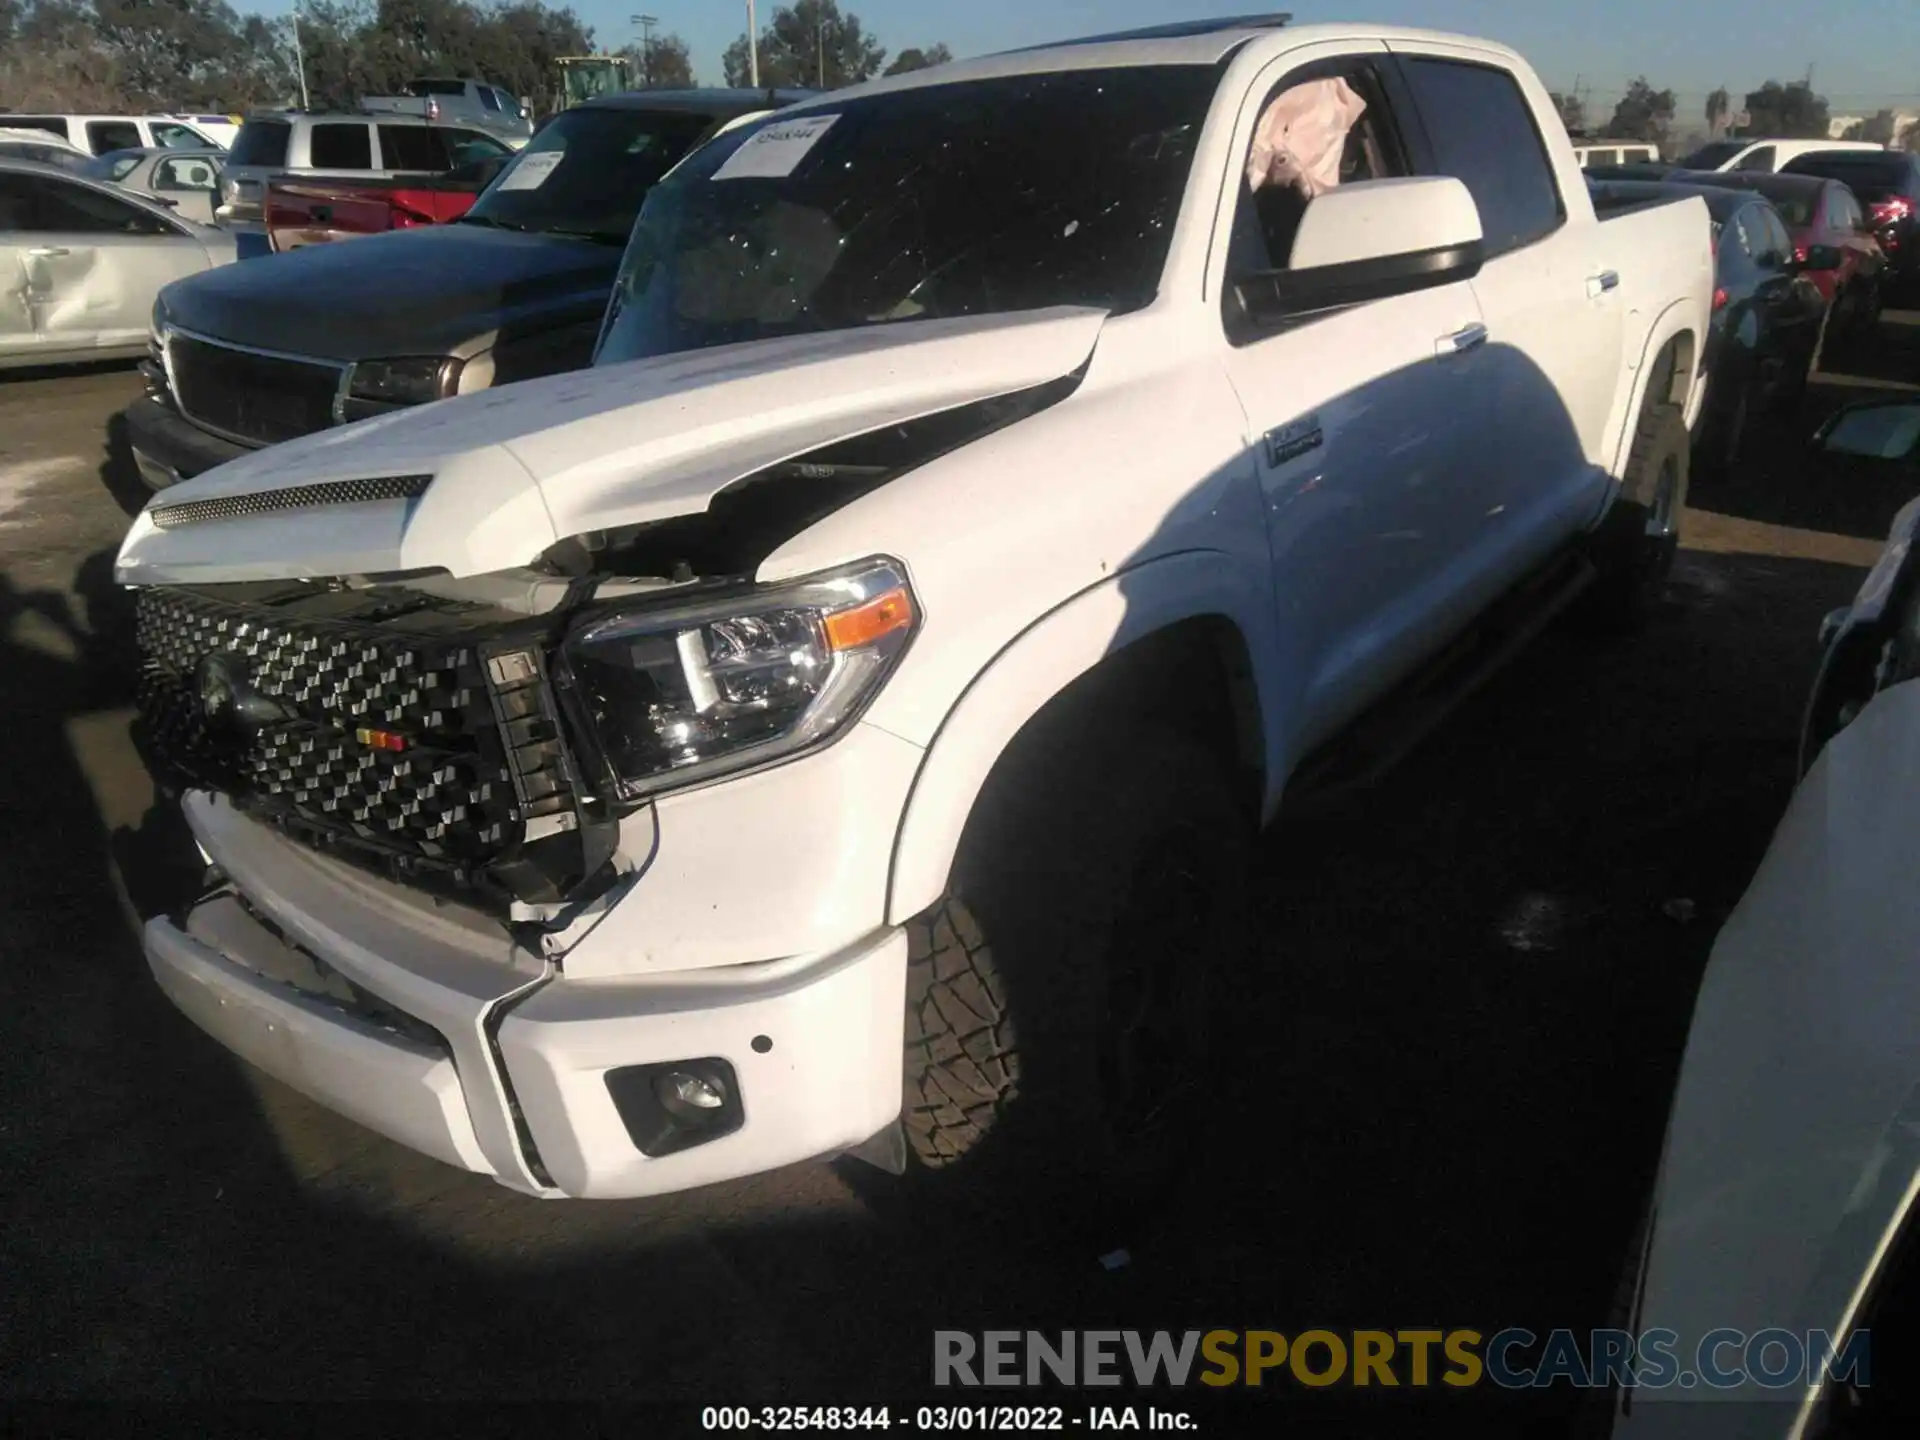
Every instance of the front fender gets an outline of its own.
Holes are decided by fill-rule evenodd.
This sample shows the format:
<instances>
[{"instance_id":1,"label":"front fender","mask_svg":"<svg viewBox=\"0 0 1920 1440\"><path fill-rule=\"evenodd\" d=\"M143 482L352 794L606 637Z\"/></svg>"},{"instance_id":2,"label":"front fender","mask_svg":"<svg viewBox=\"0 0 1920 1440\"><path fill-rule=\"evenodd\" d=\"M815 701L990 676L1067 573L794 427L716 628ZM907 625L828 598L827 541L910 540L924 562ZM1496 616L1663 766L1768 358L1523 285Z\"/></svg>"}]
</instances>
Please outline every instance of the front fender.
<instances>
[{"instance_id":1,"label":"front fender","mask_svg":"<svg viewBox=\"0 0 1920 1440\"><path fill-rule=\"evenodd\" d=\"M895 846L888 902L888 922L898 925L932 905L942 894L968 818L997 761L1023 727L1074 680L1131 643L1181 621L1217 615L1237 627L1251 658L1261 740L1265 749L1269 812L1283 780L1283 700L1275 668L1261 659L1277 653L1269 579L1225 552L1205 549L1164 556L1123 571L1079 593L1039 619L1009 643L967 687L939 727L915 777Z\"/></svg>"}]
</instances>

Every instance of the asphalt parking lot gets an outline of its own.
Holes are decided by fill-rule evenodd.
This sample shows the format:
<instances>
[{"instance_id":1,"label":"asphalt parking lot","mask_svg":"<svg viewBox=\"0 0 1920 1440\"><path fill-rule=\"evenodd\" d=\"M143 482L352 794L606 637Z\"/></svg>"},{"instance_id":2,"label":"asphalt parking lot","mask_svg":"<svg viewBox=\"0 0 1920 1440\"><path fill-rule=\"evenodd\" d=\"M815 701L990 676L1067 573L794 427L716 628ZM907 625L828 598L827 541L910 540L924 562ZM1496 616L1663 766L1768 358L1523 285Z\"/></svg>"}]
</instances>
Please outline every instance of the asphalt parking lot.
<instances>
[{"instance_id":1,"label":"asphalt parking lot","mask_svg":"<svg viewBox=\"0 0 1920 1440\"><path fill-rule=\"evenodd\" d=\"M973 1223L929 1223L859 1171L821 1163L661 1201L584 1204L534 1202L398 1149L239 1065L176 1015L149 981L130 920L173 840L129 745L130 639L110 560L140 488L107 445L109 416L139 390L130 368L0 380L0 665L8 755L0 770L0 1133L11 1179L0 1196L0 1395L20 1397L531 1399L669 1398L686 1403L861 1403L925 1388L935 1328L1589 1326L1602 1323L1621 1251L1650 1178L1695 987L1718 923L1742 892L1788 794L1820 615L1851 595L1900 496L1820 496L1797 487L1796 448L1823 407L1920 374L1920 316L1895 316L1857 376L1823 378L1802 415L1755 429L1745 468L1718 492L1697 492L1669 611L1642 637L1603 643L1552 630L1363 801L1290 818L1263 845L1259 952L1246 972L1238 1083L1210 1116L1211 1148L1166 1228L1128 1240L1128 1265L1024 1242L1021 1197L1006 1194ZM1493 1432L1564 1421L1577 1402L1563 1391L1481 1417ZM1308 1428L1352 1414L1347 1399L1297 1391L1273 1399ZM1392 1414L1423 1430L1457 1395L1398 1396Z\"/></svg>"}]
</instances>

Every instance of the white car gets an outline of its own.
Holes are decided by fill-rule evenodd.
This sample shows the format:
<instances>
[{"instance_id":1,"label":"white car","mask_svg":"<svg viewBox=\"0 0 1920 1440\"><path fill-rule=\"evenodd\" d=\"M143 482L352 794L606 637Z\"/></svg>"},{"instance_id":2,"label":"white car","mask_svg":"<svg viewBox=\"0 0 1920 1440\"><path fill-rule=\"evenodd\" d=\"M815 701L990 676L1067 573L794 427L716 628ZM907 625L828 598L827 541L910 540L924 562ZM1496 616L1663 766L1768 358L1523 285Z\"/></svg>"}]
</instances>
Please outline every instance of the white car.
<instances>
[{"instance_id":1,"label":"white car","mask_svg":"<svg viewBox=\"0 0 1920 1440\"><path fill-rule=\"evenodd\" d=\"M1806 771L1754 880L1715 942L1695 1007L1646 1226L1633 1255L1632 1310L1619 1321L1636 1336L1668 1331L1663 1383L1616 1394L1614 1436L1803 1440L1910 1433L1920 1374L1912 1365L1920 1332L1920 885L1920 588L1920 499L1897 515L1886 547L1852 604L1830 616L1803 744ZM1845 411L1827 433L1828 450L1880 466L1901 465L1913 478L1920 406L1895 401Z\"/></svg>"},{"instance_id":2,"label":"white car","mask_svg":"<svg viewBox=\"0 0 1920 1440\"><path fill-rule=\"evenodd\" d=\"M146 737L213 867L204 893L144 932L153 973L178 1006L239 1055L388 1136L532 1194L589 1197L657 1194L847 1150L882 1165L972 1172L1018 1156L1058 1182L1098 1173L1101 1197L1146 1196L1187 1140L1181 1108L1207 1059L1200 1013L1242 958L1232 943L1251 835L1294 783L1337 781L1343 739L1378 757L1576 596L1615 621L1656 600L1676 545L1713 283L1709 215L1693 197L1597 220L1550 96L1524 60L1494 43L1412 30L1210 21L945 65L831 93L713 139L660 182L634 232L592 369L458 397L263 449L164 492L133 522L116 573L139 593Z\"/></svg>"},{"instance_id":3,"label":"white car","mask_svg":"<svg viewBox=\"0 0 1920 1440\"><path fill-rule=\"evenodd\" d=\"M222 162L226 152L215 147L195 150L173 149L119 151L93 158L80 167L79 173L135 193L201 225L212 226Z\"/></svg>"},{"instance_id":4,"label":"white car","mask_svg":"<svg viewBox=\"0 0 1920 1440\"><path fill-rule=\"evenodd\" d=\"M164 207L108 184L49 166L0 158L0 368L134 357L146 354L152 305L165 284L234 260L234 242L217 230L179 217Z\"/></svg>"},{"instance_id":5,"label":"white car","mask_svg":"<svg viewBox=\"0 0 1920 1440\"><path fill-rule=\"evenodd\" d=\"M70 114L33 114L8 112L4 117L7 126L43 130L95 156L125 149L153 148L220 148L212 135L195 123L174 116L158 115L145 116Z\"/></svg>"},{"instance_id":6,"label":"white car","mask_svg":"<svg viewBox=\"0 0 1920 1440\"><path fill-rule=\"evenodd\" d=\"M1816 152L1851 151L1886 152L1887 146L1869 142L1804 139L1754 139L1744 138L1711 142L1678 161L1679 168L1688 170L1777 172L1791 159Z\"/></svg>"}]
</instances>

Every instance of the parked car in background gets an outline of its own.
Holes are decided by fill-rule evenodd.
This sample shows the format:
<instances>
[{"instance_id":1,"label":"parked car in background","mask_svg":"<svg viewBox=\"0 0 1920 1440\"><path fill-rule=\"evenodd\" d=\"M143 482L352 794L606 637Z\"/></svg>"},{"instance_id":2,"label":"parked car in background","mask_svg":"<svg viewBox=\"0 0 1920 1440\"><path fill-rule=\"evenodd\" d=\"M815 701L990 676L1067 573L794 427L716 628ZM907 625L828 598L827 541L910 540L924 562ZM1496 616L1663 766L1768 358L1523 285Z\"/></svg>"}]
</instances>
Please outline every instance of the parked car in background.
<instances>
[{"instance_id":1,"label":"parked car in background","mask_svg":"<svg viewBox=\"0 0 1920 1440\"><path fill-rule=\"evenodd\" d=\"M1874 1440L1911 1434L1920 1399L1920 1115L1920 885L1920 805L1920 498L1899 511L1883 552L1849 605L1829 615L1802 745L1803 774L1750 886L1716 938L1698 993L1645 1218L1628 1250L1615 1323L1641 1334L1665 1331L1667 1355L1688 1371L1704 1346L1739 1381L1740 1336L1792 1349L1787 1388L1767 1388L1751 1380L1711 1392L1670 1383L1613 1396L1613 1440ZM1913 458L1920 408L1910 398L1842 410L1822 433L1820 470L1831 483L1881 485L1902 468L1908 488L1920 480ZM1760 1369L1748 1344L1746 1376Z\"/></svg>"},{"instance_id":2,"label":"parked car in background","mask_svg":"<svg viewBox=\"0 0 1920 1440\"><path fill-rule=\"evenodd\" d=\"M193 282L169 289L156 306L147 393L124 412L136 463L149 484L167 485L264 446L365 416L588 364L624 246L646 193L674 163L723 125L803 95L725 91L637 92L566 111L510 163L458 222L370 235L351 244L308 245L266 262L236 266L212 285ZM246 154L251 131L234 148Z\"/></svg>"},{"instance_id":3,"label":"parked car in background","mask_svg":"<svg viewBox=\"0 0 1920 1440\"><path fill-rule=\"evenodd\" d=\"M50 166L0 159L0 366L45 365L143 354L155 295L170 282L220 266L233 259L232 242L215 229L196 224L119 188Z\"/></svg>"},{"instance_id":4,"label":"parked car in background","mask_svg":"<svg viewBox=\"0 0 1920 1440\"><path fill-rule=\"evenodd\" d=\"M362 97L361 107L369 111L416 115L426 119L465 124L488 131L517 149L532 135L533 122L516 97L504 88L473 79L424 78L410 82L404 95Z\"/></svg>"},{"instance_id":5,"label":"parked car in background","mask_svg":"<svg viewBox=\"0 0 1920 1440\"><path fill-rule=\"evenodd\" d=\"M1845 184L1815 176L1742 172L1675 172L1669 179L1684 183L1745 189L1765 195L1787 224L1801 273L1818 286L1829 306L1815 360L1830 346L1851 344L1874 332L1884 299L1888 262L1872 234L1863 227L1864 216L1859 203Z\"/></svg>"},{"instance_id":6,"label":"parked car in background","mask_svg":"<svg viewBox=\"0 0 1920 1440\"><path fill-rule=\"evenodd\" d=\"M276 176L267 181L264 220L270 246L276 253L357 236L454 221L471 209L478 197L512 158L507 152L455 167L444 175L357 179L344 177Z\"/></svg>"},{"instance_id":7,"label":"parked car in background","mask_svg":"<svg viewBox=\"0 0 1920 1440\"><path fill-rule=\"evenodd\" d=\"M0 157L52 165L62 169L79 170L91 159L87 152L44 130L0 126Z\"/></svg>"},{"instance_id":8,"label":"parked car in background","mask_svg":"<svg viewBox=\"0 0 1920 1440\"><path fill-rule=\"evenodd\" d=\"M211 136L192 122L169 116L127 116L6 113L3 121L8 127L44 130L93 155L128 149L149 148L220 148Z\"/></svg>"},{"instance_id":9,"label":"parked car in background","mask_svg":"<svg viewBox=\"0 0 1920 1440\"><path fill-rule=\"evenodd\" d=\"M1662 159L1658 145L1648 143L1595 141L1591 142L1575 142L1574 147L1575 158L1584 170L1599 166L1604 167L1641 163L1658 164Z\"/></svg>"},{"instance_id":10,"label":"parked car in background","mask_svg":"<svg viewBox=\"0 0 1920 1440\"><path fill-rule=\"evenodd\" d=\"M1846 184L1865 212L1866 222L1890 262L1893 290L1911 295L1920 272L1920 158L1903 150L1878 153L1818 152L1798 157L1783 167L1783 173L1819 176Z\"/></svg>"},{"instance_id":11,"label":"parked car in background","mask_svg":"<svg viewBox=\"0 0 1920 1440\"><path fill-rule=\"evenodd\" d=\"M1840 151L1886 153L1886 146L1873 143L1806 139L1769 139L1739 138L1711 142L1681 158L1678 163L1684 169L1710 171L1744 171L1775 172L1790 160L1810 153Z\"/></svg>"},{"instance_id":12,"label":"parked car in background","mask_svg":"<svg viewBox=\"0 0 1920 1440\"><path fill-rule=\"evenodd\" d=\"M271 177L318 175L364 178L437 175L488 156L505 157L513 152L503 141L467 124L426 120L408 115L312 114L301 112L264 112L248 116L226 159L215 222L236 235L243 260L271 253L264 212L266 186Z\"/></svg>"},{"instance_id":13,"label":"parked car in background","mask_svg":"<svg viewBox=\"0 0 1920 1440\"><path fill-rule=\"evenodd\" d=\"M1599 220L1545 86L1499 44L1414 30L1219 19L960 62L833 92L716 138L677 163L626 234L618 121L650 92L561 114L459 222L230 268L242 282L380 258L388 273L482 218L511 225L564 202L564 225L624 257L594 368L453 398L244 457L155 498L128 531L115 575L139 592L143 726L218 879L145 929L156 980L186 1014L237 1053L362 1124L527 1193L588 1198L662 1194L842 1152L1102 1224L1180 1168L1222 1075L1199 1018L1238 985L1253 833L1344 739L1379 761L1575 600L1612 625L1640 622L1660 599L1679 539L1712 283L1710 217L1696 198ZM349 333L376 313L346 282L324 288Z\"/></svg>"},{"instance_id":14,"label":"parked car in background","mask_svg":"<svg viewBox=\"0 0 1920 1440\"><path fill-rule=\"evenodd\" d=\"M1745 189L1644 181L1589 181L1596 208L1602 216L1686 196L1699 197L1709 209L1715 238L1715 278L1711 323L1700 361L1708 377L1704 410L1693 431L1695 474L1722 479L1735 465L1752 411L1789 405L1803 394L1828 303L1819 286L1805 273L1809 261L1798 257L1785 222L1766 196Z\"/></svg>"},{"instance_id":15,"label":"parked car in background","mask_svg":"<svg viewBox=\"0 0 1920 1440\"><path fill-rule=\"evenodd\" d=\"M202 225L212 225L221 164L227 152L211 147L196 150L150 149L120 151L93 158L80 167L80 173L133 191Z\"/></svg>"},{"instance_id":16,"label":"parked car in background","mask_svg":"<svg viewBox=\"0 0 1920 1440\"><path fill-rule=\"evenodd\" d=\"M168 118L186 121L220 148L225 149L230 147L243 121L243 115L233 114L172 112Z\"/></svg>"}]
</instances>

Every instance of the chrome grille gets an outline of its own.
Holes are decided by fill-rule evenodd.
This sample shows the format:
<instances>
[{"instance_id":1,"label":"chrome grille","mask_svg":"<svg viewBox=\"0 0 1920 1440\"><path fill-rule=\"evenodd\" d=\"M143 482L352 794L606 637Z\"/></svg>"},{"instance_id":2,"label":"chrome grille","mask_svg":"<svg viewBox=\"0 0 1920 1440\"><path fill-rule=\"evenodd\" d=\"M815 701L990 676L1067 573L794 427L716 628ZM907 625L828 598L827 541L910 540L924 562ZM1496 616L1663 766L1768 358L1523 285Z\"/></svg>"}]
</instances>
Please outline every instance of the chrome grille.
<instances>
[{"instance_id":1,"label":"chrome grille","mask_svg":"<svg viewBox=\"0 0 1920 1440\"><path fill-rule=\"evenodd\" d=\"M331 426L345 366L337 363L271 356L214 343L175 331L166 340L176 403L184 416L231 438L254 444L274 444Z\"/></svg>"},{"instance_id":2,"label":"chrome grille","mask_svg":"<svg viewBox=\"0 0 1920 1440\"><path fill-rule=\"evenodd\" d=\"M430 474L335 481L156 507L149 515L155 527L164 529L202 522L237 518L285 510L397 499L414 499L425 493L433 478Z\"/></svg>"},{"instance_id":3,"label":"chrome grille","mask_svg":"<svg viewBox=\"0 0 1920 1440\"><path fill-rule=\"evenodd\" d=\"M442 873L463 884L481 884L484 868L515 850L538 819L574 816L576 789L538 648L502 636L524 620L482 607L394 590L332 591L295 584L146 589L137 602L142 740L154 765L186 783L228 794L239 806L303 836L403 873ZM529 658L533 683L496 684L488 664L502 650Z\"/></svg>"}]
</instances>

